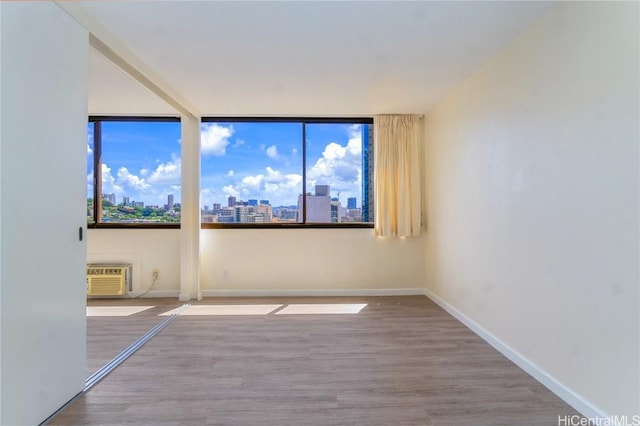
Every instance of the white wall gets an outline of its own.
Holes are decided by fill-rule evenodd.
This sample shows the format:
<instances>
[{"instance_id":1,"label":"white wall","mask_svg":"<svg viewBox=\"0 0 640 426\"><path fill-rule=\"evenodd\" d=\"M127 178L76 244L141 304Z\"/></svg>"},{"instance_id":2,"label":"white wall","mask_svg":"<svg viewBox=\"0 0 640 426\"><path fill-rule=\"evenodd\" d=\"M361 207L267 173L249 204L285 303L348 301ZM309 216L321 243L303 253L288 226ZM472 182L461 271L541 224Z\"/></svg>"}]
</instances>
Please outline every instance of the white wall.
<instances>
[{"instance_id":1,"label":"white wall","mask_svg":"<svg viewBox=\"0 0 640 426\"><path fill-rule=\"evenodd\" d=\"M397 294L405 291L412 292L423 287L424 273L424 244L422 239L384 239L375 237L373 229L267 229L263 230L247 229L211 229L201 231L201 282L204 295L253 293L254 294Z\"/></svg>"},{"instance_id":2,"label":"white wall","mask_svg":"<svg viewBox=\"0 0 640 426\"><path fill-rule=\"evenodd\" d=\"M79 241L78 229L86 224L85 209L85 188L88 33L52 2L1 2L1 93L2 125L0 138L2 155L0 168L2 187L0 282L1 374L0 425L38 424L84 388L86 369L85 305L85 241Z\"/></svg>"},{"instance_id":3,"label":"white wall","mask_svg":"<svg viewBox=\"0 0 640 426\"><path fill-rule=\"evenodd\" d=\"M427 288L445 304L459 311L555 381L564 397L590 414L640 414L639 285L639 187L638 183L639 99L639 3L563 2L437 105L427 118L427 175L428 191Z\"/></svg>"},{"instance_id":4,"label":"white wall","mask_svg":"<svg viewBox=\"0 0 640 426\"><path fill-rule=\"evenodd\" d=\"M420 238L399 240L375 238L372 229L217 229L201 230L200 259L201 289L205 296L241 294L382 294L415 293L422 290L424 278L424 242ZM90 229L88 239L88 262L127 262L133 264L134 295L150 287L152 268L160 269L159 280L147 296L177 296L180 289L180 231L156 229Z\"/></svg>"},{"instance_id":5,"label":"white wall","mask_svg":"<svg viewBox=\"0 0 640 426\"><path fill-rule=\"evenodd\" d=\"M144 296L163 297L177 297L180 289L180 229L90 229L88 233L87 252L87 261L94 263L132 263L133 295L138 295L150 288L152 283L152 269L159 269L158 279L151 290Z\"/></svg>"}]
</instances>

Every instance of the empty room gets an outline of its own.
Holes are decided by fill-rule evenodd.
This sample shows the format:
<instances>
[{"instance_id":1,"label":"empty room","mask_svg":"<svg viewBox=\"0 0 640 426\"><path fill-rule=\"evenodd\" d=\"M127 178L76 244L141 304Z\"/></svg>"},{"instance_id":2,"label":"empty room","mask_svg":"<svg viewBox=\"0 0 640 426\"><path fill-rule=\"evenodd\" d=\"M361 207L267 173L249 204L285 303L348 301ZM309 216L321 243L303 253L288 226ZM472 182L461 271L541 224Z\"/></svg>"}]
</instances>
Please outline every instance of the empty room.
<instances>
[{"instance_id":1,"label":"empty room","mask_svg":"<svg viewBox=\"0 0 640 426\"><path fill-rule=\"evenodd\" d=\"M150 1L0 1L0 425L23 425L640 425L640 2L450 1L294 1L242 2Z\"/></svg>"}]
</instances>

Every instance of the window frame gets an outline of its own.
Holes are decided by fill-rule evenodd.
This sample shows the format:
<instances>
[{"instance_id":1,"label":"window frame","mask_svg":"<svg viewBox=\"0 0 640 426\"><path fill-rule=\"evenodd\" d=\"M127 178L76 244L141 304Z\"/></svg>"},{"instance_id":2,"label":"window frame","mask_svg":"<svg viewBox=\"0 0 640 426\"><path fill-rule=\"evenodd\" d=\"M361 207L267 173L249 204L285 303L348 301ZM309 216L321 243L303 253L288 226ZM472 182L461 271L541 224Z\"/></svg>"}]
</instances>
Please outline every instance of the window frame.
<instances>
[{"instance_id":1,"label":"window frame","mask_svg":"<svg viewBox=\"0 0 640 426\"><path fill-rule=\"evenodd\" d=\"M88 118L88 124L93 123L93 215L93 223L87 222L87 228L92 229L111 229L115 228L126 229L180 229L180 223L163 223L159 222L139 223L113 222L100 222L97 219L102 217L102 199L101 195L102 185L102 122L182 122L179 116L108 116L90 115Z\"/></svg>"},{"instance_id":2,"label":"window frame","mask_svg":"<svg viewBox=\"0 0 640 426\"><path fill-rule=\"evenodd\" d=\"M206 116L201 118L201 123L232 123L236 122L251 123L300 123L302 127L301 143L302 161L302 194L307 194L306 181L307 166L306 145L306 124L366 124L373 127L373 117L268 117ZM299 229L303 228L316 229L374 229L374 222L309 223L306 222L306 196L302 196L303 208L303 222L299 223L206 223L200 223L201 229ZM368 146L370 150L370 155L373 155L373 140L369 140ZM370 170L370 179L373 180L373 170Z\"/></svg>"}]
</instances>

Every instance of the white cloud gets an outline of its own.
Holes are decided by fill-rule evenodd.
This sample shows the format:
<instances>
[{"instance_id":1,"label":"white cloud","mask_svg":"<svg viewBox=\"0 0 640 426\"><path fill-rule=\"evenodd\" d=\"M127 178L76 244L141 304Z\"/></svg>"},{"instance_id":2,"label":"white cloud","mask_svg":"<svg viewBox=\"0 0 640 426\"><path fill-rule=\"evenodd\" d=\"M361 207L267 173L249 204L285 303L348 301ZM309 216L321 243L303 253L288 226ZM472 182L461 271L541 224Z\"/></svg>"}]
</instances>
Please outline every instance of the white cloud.
<instances>
[{"instance_id":1,"label":"white cloud","mask_svg":"<svg viewBox=\"0 0 640 426\"><path fill-rule=\"evenodd\" d=\"M181 159L176 154L172 154L172 160L164 163L159 164L156 169L151 175L147 181L154 184L168 184L173 183L180 182L181 174Z\"/></svg>"},{"instance_id":2,"label":"white cloud","mask_svg":"<svg viewBox=\"0 0 640 426\"><path fill-rule=\"evenodd\" d=\"M265 169L266 174L248 175L243 177L240 181L226 187L223 190L226 194L241 197L246 200L251 199L259 199L268 198L273 205L278 206L284 204L295 204L301 189L302 176L299 174L286 174L267 166Z\"/></svg>"},{"instance_id":3,"label":"white cloud","mask_svg":"<svg viewBox=\"0 0 640 426\"><path fill-rule=\"evenodd\" d=\"M354 125L349 127L348 132L348 142L344 145L334 142L327 144L321 156L307 172L307 190L313 192L313 189L316 184L323 184L330 185L331 191L334 196L339 190L343 195L361 197L360 190L362 176L361 165L362 160L361 157L362 150L361 129L361 125Z\"/></svg>"},{"instance_id":4,"label":"white cloud","mask_svg":"<svg viewBox=\"0 0 640 426\"><path fill-rule=\"evenodd\" d=\"M87 197L89 198L93 198L93 181L94 175L92 170L91 172L87 174L87 182L86 180L87 186Z\"/></svg>"},{"instance_id":5,"label":"white cloud","mask_svg":"<svg viewBox=\"0 0 640 426\"><path fill-rule=\"evenodd\" d=\"M298 185L301 185L302 181L302 175L298 174L287 174L285 176L287 180L287 185L290 187L298 187Z\"/></svg>"},{"instance_id":6,"label":"white cloud","mask_svg":"<svg viewBox=\"0 0 640 426\"><path fill-rule=\"evenodd\" d=\"M293 148L291 152L292 152L292 155L296 155L298 152L299 151L295 148Z\"/></svg>"},{"instance_id":7,"label":"white cloud","mask_svg":"<svg viewBox=\"0 0 640 426\"><path fill-rule=\"evenodd\" d=\"M242 179L242 184L253 187L259 187L263 180L264 176L264 175L260 174L259 175L253 176L247 176Z\"/></svg>"},{"instance_id":8,"label":"white cloud","mask_svg":"<svg viewBox=\"0 0 640 426\"><path fill-rule=\"evenodd\" d=\"M277 182L282 180L282 174L278 171L268 166L264 169L267 171L267 181L272 182Z\"/></svg>"},{"instance_id":9,"label":"white cloud","mask_svg":"<svg viewBox=\"0 0 640 426\"><path fill-rule=\"evenodd\" d=\"M275 145L272 145L266 149L266 155L270 158L274 160L278 160L279 158L279 156L277 148Z\"/></svg>"},{"instance_id":10,"label":"white cloud","mask_svg":"<svg viewBox=\"0 0 640 426\"><path fill-rule=\"evenodd\" d=\"M116 184L116 180L111 173L111 170L106 163L102 163L101 167L102 183L102 193L115 193L117 194L122 192L122 187Z\"/></svg>"},{"instance_id":11,"label":"white cloud","mask_svg":"<svg viewBox=\"0 0 640 426\"><path fill-rule=\"evenodd\" d=\"M346 153L346 148L334 142L330 142L325 148L323 152L323 158L328 161L344 158Z\"/></svg>"},{"instance_id":12,"label":"white cloud","mask_svg":"<svg viewBox=\"0 0 640 426\"><path fill-rule=\"evenodd\" d=\"M234 170L229 170L227 174L228 177L233 177L235 173Z\"/></svg>"},{"instance_id":13,"label":"white cloud","mask_svg":"<svg viewBox=\"0 0 640 426\"><path fill-rule=\"evenodd\" d=\"M117 174L117 183L124 188L130 188L136 190L147 190L150 186L144 179L130 173L128 169L124 167L119 167Z\"/></svg>"},{"instance_id":14,"label":"white cloud","mask_svg":"<svg viewBox=\"0 0 640 426\"><path fill-rule=\"evenodd\" d=\"M226 153L226 148L230 142L229 138L234 134L233 126L223 126L216 123L205 123L201 125L201 151L203 155L212 155L221 156Z\"/></svg>"},{"instance_id":15,"label":"white cloud","mask_svg":"<svg viewBox=\"0 0 640 426\"><path fill-rule=\"evenodd\" d=\"M348 143L347 148L350 154L358 156L362 155L362 141L361 124L355 124L349 127L349 139Z\"/></svg>"},{"instance_id":16,"label":"white cloud","mask_svg":"<svg viewBox=\"0 0 640 426\"><path fill-rule=\"evenodd\" d=\"M120 167L115 175L112 173L112 169L106 164L102 163L102 193L107 194L115 194L118 203L122 202L122 196L129 197L131 201L142 201L147 205L154 205L161 206L167 202L167 194L174 194L174 202L179 202L181 196L180 175L180 158L174 154L171 161L159 164L156 169L149 178L143 177L142 172L146 169L142 169L138 175L135 174L125 167ZM87 179L92 179L92 175L88 174ZM91 184L88 180L88 188Z\"/></svg>"},{"instance_id":17,"label":"white cloud","mask_svg":"<svg viewBox=\"0 0 640 426\"><path fill-rule=\"evenodd\" d=\"M90 145L88 143L87 145L87 153L88 155L92 155L93 153L93 151Z\"/></svg>"},{"instance_id":18,"label":"white cloud","mask_svg":"<svg viewBox=\"0 0 640 426\"><path fill-rule=\"evenodd\" d=\"M228 196L238 197L239 195L239 191L235 189L236 188L232 185L228 185L224 187L223 188L223 192Z\"/></svg>"}]
</instances>

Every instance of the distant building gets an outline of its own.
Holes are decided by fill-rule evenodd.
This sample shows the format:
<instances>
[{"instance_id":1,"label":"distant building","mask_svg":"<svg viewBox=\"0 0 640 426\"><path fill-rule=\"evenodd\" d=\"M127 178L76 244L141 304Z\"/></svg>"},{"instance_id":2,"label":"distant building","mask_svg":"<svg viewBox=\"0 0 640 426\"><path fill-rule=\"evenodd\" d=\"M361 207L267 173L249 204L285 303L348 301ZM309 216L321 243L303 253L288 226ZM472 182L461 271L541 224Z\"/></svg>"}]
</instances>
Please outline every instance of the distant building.
<instances>
[{"instance_id":1,"label":"distant building","mask_svg":"<svg viewBox=\"0 0 640 426\"><path fill-rule=\"evenodd\" d=\"M217 211L215 210L220 210L221 208L221 204L219 203L213 203L212 208L212 210Z\"/></svg>"},{"instance_id":2,"label":"distant building","mask_svg":"<svg viewBox=\"0 0 640 426\"><path fill-rule=\"evenodd\" d=\"M173 194L169 194L167 198L167 210L172 210L174 207L174 198Z\"/></svg>"},{"instance_id":3,"label":"distant building","mask_svg":"<svg viewBox=\"0 0 640 426\"><path fill-rule=\"evenodd\" d=\"M248 205L251 206L257 206L258 204L258 200L256 199L249 199L248 201Z\"/></svg>"},{"instance_id":4,"label":"distant building","mask_svg":"<svg viewBox=\"0 0 640 426\"><path fill-rule=\"evenodd\" d=\"M234 211L234 223L267 223L271 222L271 206L260 206L256 207L254 206L236 205Z\"/></svg>"},{"instance_id":5,"label":"distant building","mask_svg":"<svg viewBox=\"0 0 640 426\"><path fill-rule=\"evenodd\" d=\"M229 196L228 199L228 206L231 207L235 207L236 203L236 197L232 196Z\"/></svg>"},{"instance_id":6,"label":"distant building","mask_svg":"<svg viewBox=\"0 0 640 426\"><path fill-rule=\"evenodd\" d=\"M357 207L356 205L357 201L356 197L349 197L347 201L347 208L350 209L356 209Z\"/></svg>"},{"instance_id":7,"label":"distant building","mask_svg":"<svg viewBox=\"0 0 640 426\"><path fill-rule=\"evenodd\" d=\"M298 210L295 205L290 207L278 207L273 210L273 216L279 219L278 222L295 222L296 220Z\"/></svg>"},{"instance_id":8,"label":"distant building","mask_svg":"<svg viewBox=\"0 0 640 426\"><path fill-rule=\"evenodd\" d=\"M262 215L264 219L263 222L268 223L272 222L273 215L273 211L272 207L268 204L261 204L255 208L255 212L260 215Z\"/></svg>"},{"instance_id":9,"label":"distant building","mask_svg":"<svg viewBox=\"0 0 640 426\"><path fill-rule=\"evenodd\" d=\"M259 204L262 205L270 205L269 200L263 200L265 199L261 200L260 200Z\"/></svg>"},{"instance_id":10,"label":"distant building","mask_svg":"<svg viewBox=\"0 0 640 426\"><path fill-rule=\"evenodd\" d=\"M116 194L114 193L110 194L102 194L102 199L105 200L109 201L112 205L116 205Z\"/></svg>"},{"instance_id":11,"label":"distant building","mask_svg":"<svg viewBox=\"0 0 640 426\"><path fill-rule=\"evenodd\" d=\"M329 195L330 191L329 185L316 185L315 190L315 195L308 194L305 196L306 200L306 223L332 223L331 207L332 201ZM303 199L301 194L298 199L298 214L297 221L301 223L303 216Z\"/></svg>"},{"instance_id":12,"label":"distant building","mask_svg":"<svg viewBox=\"0 0 640 426\"><path fill-rule=\"evenodd\" d=\"M362 148L362 222L374 222L374 183L372 178L373 174L374 152L373 126L368 124L362 124L361 128Z\"/></svg>"},{"instance_id":13,"label":"distant building","mask_svg":"<svg viewBox=\"0 0 640 426\"><path fill-rule=\"evenodd\" d=\"M123 196L123 204L124 206L128 206L130 203L130 197L126 196Z\"/></svg>"},{"instance_id":14,"label":"distant building","mask_svg":"<svg viewBox=\"0 0 640 426\"><path fill-rule=\"evenodd\" d=\"M340 223L344 221L342 219L345 215L345 210L341 205L341 204L337 198L336 199L332 199L331 206L331 223Z\"/></svg>"},{"instance_id":15,"label":"distant building","mask_svg":"<svg viewBox=\"0 0 640 426\"><path fill-rule=\"evenodd\" d=\"M315 188L315 196L329 196L330 194L330 186L328 185L316 185Z\"/></svg>"}]
</instances>

